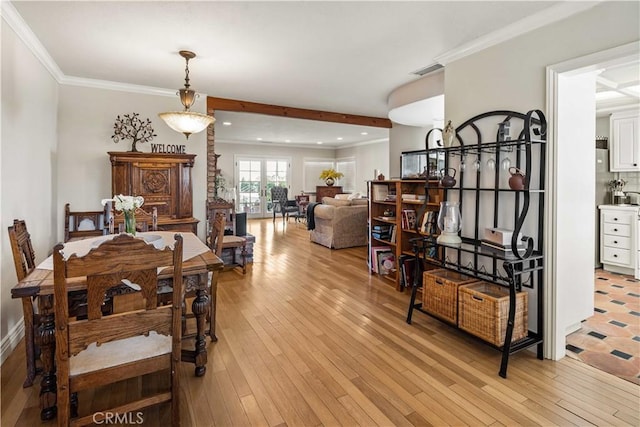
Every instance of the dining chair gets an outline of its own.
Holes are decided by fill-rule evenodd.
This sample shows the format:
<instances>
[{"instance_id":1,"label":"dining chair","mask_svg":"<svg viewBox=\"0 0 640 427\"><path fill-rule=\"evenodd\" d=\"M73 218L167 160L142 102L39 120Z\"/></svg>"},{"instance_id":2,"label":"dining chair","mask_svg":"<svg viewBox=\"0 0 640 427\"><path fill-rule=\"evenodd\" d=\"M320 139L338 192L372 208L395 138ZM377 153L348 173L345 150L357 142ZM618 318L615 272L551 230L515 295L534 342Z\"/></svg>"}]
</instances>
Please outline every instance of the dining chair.
<instances>
[{"instance_id":1,"label":"dining chair","mask_svg":"<svg viewBox=\"0 0 640 427\"><path fill-rule=\"evenodd\" d=\"M150 406L167 402L171 404L171 425L176 426L180 424L179 407L179 365L181 357L181 319L184 291L182 273L183 240L177 233L172 248L157 249L143 240L126 234L121 234L94 247L85 255L72 255L65 259L62 250L64 245L58 244L53 251L56 335L57 413L59 426L104 423L107 415L131 413ZM145 392L127 394L137 398L113 408L105 408L70 420L77 412L77 401L74 396L77 392L92 389L127 379L144 376L157 371L166 371L170 379L169 390L147 390L143 377L139 383ZM122 282L136 289L145 303L144 309L104 316L100 307L108 289ZM74 278L85 276L89 304L87 320L78 320L70 317L67 303L68 293ZM173 293L171 305L157 305L158 268L172 267Z\"/></svg>"},{"instance_id":2,"label":"dining chair","mask_svg":"<svg viewBox=\"0 0 640 427\"><path fill-rule=\"evenodd\" d=\"M13 225L8 227L9 240L13 256L14 264L18 281L24 279L29 273L35 269L35 255L30 236L25 221L23 220L14 219ZM28 297L22 297L22 301L25 335L25 343L27 376L22 387L27 387L31 386L39 370L36 362L38 358L39 349L36 345L35 340L36 332L35 325L39 325L39 316L36 308L35 299Z\"/></svg>"},{"instance_id":3,"label":"dining chair","mask_svg":"<svg viewBox=\"0 0 640 427\"><path fill-rule=\"evenodd\" d=\"M153 231L158 231L158 217L157 208L153 206L151 213L141 208L136 208L134 213L136 221L136 231L142 232ZM109 226L109 233L113 234L116 232L121 233L125 231L125 217L123 212L116 211L112 212L111 219Z\"/></svg>"},{"instance_id":4,"label":"dining chair","mask_svg":"<svg viewBox=\"0 0 640 427\"><path fill-rule=\"evenodd\" d=\"M284 187L276 186L271 188L271 196L273 216L273 221L275 222L277 212L282 214L283 222L285 222L285 218L288 219L290 213L298 213L298 207L295 202L295 200L288 200L288 188Z\"/></svg>"},{"instance_id":5,"label":"dining chair","mask_svg":"<svg viewBox=\"0 0 640 427\"><path fill-rule=\"evenodd\" d=\"M230 269L241 266L243 274L246 274L247 254L246 245L247 247L247 239L242 236L238 236L234 235L235 211L233 203L222 201L212 201L207 203L207 217L211 222L209 226L207 241L209 246L225 263L225 269ZM217 219L219 214L223 214L222 239L222 247L220 251L216 251L215 241L213 237L214 230L213 225ZM225 250L231 253L231 261L222 255ZM237 249L241 250L240 251L241 262L237 261Z\"/></svg>"},{"instance_id":6,"label":"dining chair","mask_svg":"<svg viewBox=\"0 0 640 427\"><path fill-rule=\"evenodd\" d=\"M81 239L94 236L100 236L105 233L104 226L104 210L98 211L71 211L69 202L65 206L65 227L64 242Z\"/></svg>"}]
</instances>

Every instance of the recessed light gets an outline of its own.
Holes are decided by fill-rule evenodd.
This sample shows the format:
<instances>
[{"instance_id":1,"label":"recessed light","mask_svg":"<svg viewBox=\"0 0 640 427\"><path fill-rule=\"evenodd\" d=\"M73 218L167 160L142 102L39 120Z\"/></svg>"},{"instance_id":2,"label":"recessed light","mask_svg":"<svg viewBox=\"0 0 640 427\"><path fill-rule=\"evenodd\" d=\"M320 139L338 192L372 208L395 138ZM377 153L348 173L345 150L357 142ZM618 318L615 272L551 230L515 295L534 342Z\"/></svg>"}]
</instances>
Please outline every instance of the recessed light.
<instances>
[{"instance_id":1,"label":"recessed light","mask_svg":"<svg viewBox=\"0 0 640 427\"><path fill-rule=\"evenodd\" d=\"M262 141L262 139L263 138L260 137L256 138L258 141Z\"/></svg>"},{"instance_id":2,"label":"recessed light","mask_svg":"<svg viewBox=\"0 0 640 427\"><path fill-rule=\"evenodd\" d=\"M229 126L233 123L226 121L222 123L224 126Z\"/></svg>"},{"instance_id":3,"label":"recessed light","mask_svg":"<svg viewBox=\"0 0 640 427\"><path fill-rule=\"evenodd\" d=\"M361 135L368 135L368 132L361 132Z\"/></svg>"},{"instance_id":4,"label":"recessed light","mask_svg":"<svg viewBox=\"0 0 640 427\"><path fill-rule=\"evenodd\" d=\"M321 141L317 141L317 145L318 143L319 145L324 143Z\"/></svg>"},{"instance_id":5,"label":"recessed light","mask_svg":"<svg viewBox=\"0 0 640 427\"><path fill-rule=\"evenodd\" d=\"M341 137L337 137L338 142L339 141L343 140L343 138Z\"/></svg>"}]
</instances>

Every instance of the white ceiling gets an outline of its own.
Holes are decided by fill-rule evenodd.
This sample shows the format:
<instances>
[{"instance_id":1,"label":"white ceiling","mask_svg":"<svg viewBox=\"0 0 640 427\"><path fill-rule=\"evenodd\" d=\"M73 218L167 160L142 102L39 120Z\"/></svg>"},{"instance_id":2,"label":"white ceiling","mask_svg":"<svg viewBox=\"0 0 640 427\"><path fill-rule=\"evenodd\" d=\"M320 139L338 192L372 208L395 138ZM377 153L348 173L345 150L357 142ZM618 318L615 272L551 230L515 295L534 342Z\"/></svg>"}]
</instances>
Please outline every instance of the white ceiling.
<instances>
[{"instance_id":1,"label":"white ceiling","mask_svg":"<svg viewBox=\"0 0 640 427\"><path fill-rule=\"evenodd\" d=\"M101 1L15 1L11 3L65 76L74 79L93 79L174 90L184 85L184 61L178 54L178 50L192 50L198 55L189 65L192 89L211 96L302 108L381 117L388 117L387 97L395 88L419 78L411 72L436 63L436 59L487 36L497 30L509 28L517 21L543 14L552 15L551 8L567 6L559 2L523 1L409 1L346 2L294 1L283 2L153 1L129 2ZM308 123L296 132L280 133L280 129L290 130L291 123L274 122L269 125L253 117L242 127L240 117L230 115L228 120L237 124L224 130L217 126L216 135L222 139L251 141L258 137L248 130L265 125L261 138L277 143L287 139L315 144L322 139L325 147L363 143L362 136L342 127L325 132ZM585 8L598 2L569 2ZM379 131L371 134L369 141L381 138ZM223 121L225 115L216 114L218 121Z\"/></svg>"}]
</instances>

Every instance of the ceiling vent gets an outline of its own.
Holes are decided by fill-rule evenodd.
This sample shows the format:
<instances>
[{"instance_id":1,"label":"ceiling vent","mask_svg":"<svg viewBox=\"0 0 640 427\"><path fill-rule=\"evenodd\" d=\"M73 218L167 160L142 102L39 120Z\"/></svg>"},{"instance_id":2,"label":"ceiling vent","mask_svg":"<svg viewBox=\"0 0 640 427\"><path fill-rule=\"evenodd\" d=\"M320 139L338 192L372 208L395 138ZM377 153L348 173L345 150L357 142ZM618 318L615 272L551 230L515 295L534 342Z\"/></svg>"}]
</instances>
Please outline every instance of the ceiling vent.
<instances>
[{"instance_id":1,"label":"ceiling vent","mask_svg":"<svg viewBox=\"0 0 640 427\"><path fill-rule=\"evenodd\" d=\"M422 68L411 73L412 74L420 76L424 76L425 75L441 69L444 68L441 64L436 63L423 68Z\"/></svg>"}]
</instances>

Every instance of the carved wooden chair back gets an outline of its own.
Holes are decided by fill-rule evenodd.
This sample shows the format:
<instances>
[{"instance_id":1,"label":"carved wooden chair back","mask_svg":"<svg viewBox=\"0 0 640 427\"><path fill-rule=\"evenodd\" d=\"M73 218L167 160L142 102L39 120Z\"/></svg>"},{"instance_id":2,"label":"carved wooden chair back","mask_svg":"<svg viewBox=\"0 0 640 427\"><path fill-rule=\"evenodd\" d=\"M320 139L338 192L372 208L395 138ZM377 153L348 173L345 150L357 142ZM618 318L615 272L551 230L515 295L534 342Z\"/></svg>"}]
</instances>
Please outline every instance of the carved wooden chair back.
<instances>
[{"instance_id":1,"label":"carved wooden chair back","mask_svg":"<svg viewBox=\"0 0 640 427\"><path fill-rule=\"evenodd\" d=\"M72 239L81 239L86 237L99 236L105 234L104 225L104 210L100 211L71 211L69 202L65 206L65 226L64 243Z\"/></svg>"},{"instance_id":2,"label":"carved wooden chair back","mask_svg":"<svg viewBox=\"0 0 640 427\"><path fill-rule=\"evenodd\" d=\"M224 231L226 220L225 214L221 212L217 212L214 217L209 238L210 245L209 246L218 257L221 257L224 240Z\"/></svg>"},{"instance_id":3,"label":"carved wooden chair back","mask_svg":"<svg viewBox=\"0 0 640 427\"><path fill-rule=\"evenodd\" d=\"M13 256L17 279L22 280L31 272L35 269L35 255L30 237L24 220L20 220L14 219L13 225L8 227L9 238ZM35 305L35 301L28 297L23 297L22 300L25 334L25 345L27 376L22 386L27 387L32 385L37 372L36 368L39 350L35 342L36 330L36 326L39 322L39 317Z\"/></svg>"},{"instance_id":4,"label":"carved wooden chair back","mask_svg":"<svg viewBox=\"0 0 640 427\"><path fill-rule=\"evenodd\" d=\"M158 217L157 208L153 206L151 214L140 207L135 209L136 226L136 230L140 232L154 231L158 231ZM125 232L125 225L124 227L125 217L123 212L114 211L111 216L112 220L110 221L109 230L110 234Z\"/></svg>"},{"instance_id":5,"label":"carved wooden chair back","mask_svg":"<svg viewBox=\"0 0 640 427\"><path fill-rule=\"evenodd\" d=\"M58 425L68 425L70 417L76 412L78 406L71 407L71 394L81 391L167 369L171 378L170 391L143 397L119 407L104 409L104 414L131 412L162 402L171 402L172 425L179 425L179 365L181 357L181 309L184 293L182 274L183 241L180 235L175 236L172 248L157 249L143 240L126 234L122 234L100 244L83 256L71 255L66 261L62 253L63 245L59 244L53 249L56 334L57 399ZM108 289L123 282L138 290L145 303L144 309L103 316L100 306ZM80 321L69 316L67 300L69 291L68 280L86 275L88 307L88 318ZM171 305L159 306L157 302L158 268L173 267L173 292ZM95 420L95 414L82 415L73 422L79 424L101 423L102 419Z\"/></svg>"},{"instance_id":6,"label":"carved wooden chair back","mask_svg":"<svg viewBox=\"0 0 640 427\"><path fill-rule=\"evenodd\" d=\"M31 271L35 269L35 255L29 234L24 220L20 220L14 219L13 225L8 227L9 238L13 256L16 274L19 281L25 278Z\"/></svg>"},{"instance_id":7,"label":"carved wooden chair back","mask_svg":"<svg viewBox=\"0 0 640 427\"><path fill-rule=\"evenodd\" d=\"M210 222L208 239L208 245L214 252L219 257L225 262L225 267L230 267L241 266L243 274L246 273L247 255L246 247L247 241L245 237L232 235L235 231L234 229L230 235L224 231L229 228L233 229L235 222L235 215L234 204L227 202L211 201L207 203L208 220ZM223 250L227 250L232 254L231 261L222 255ZM220 220L218 216L222 216L220 228L221 231L215 230L214 225ZM238 248L240 252L241 261L238 263L236 252Z\"/></svg>"}]
</instances>

